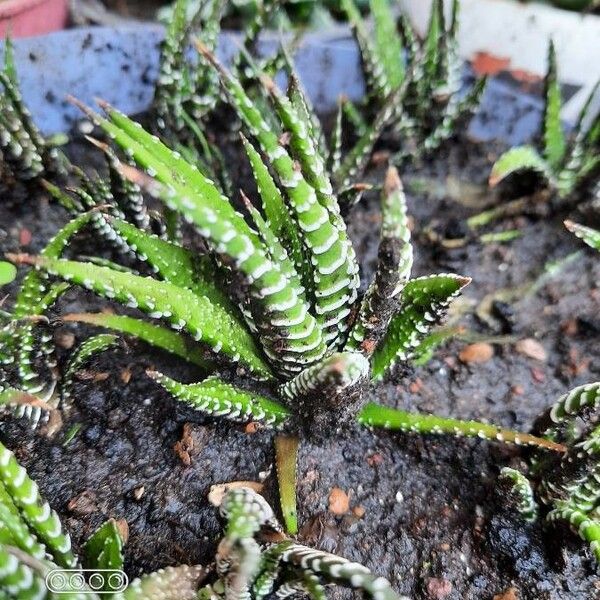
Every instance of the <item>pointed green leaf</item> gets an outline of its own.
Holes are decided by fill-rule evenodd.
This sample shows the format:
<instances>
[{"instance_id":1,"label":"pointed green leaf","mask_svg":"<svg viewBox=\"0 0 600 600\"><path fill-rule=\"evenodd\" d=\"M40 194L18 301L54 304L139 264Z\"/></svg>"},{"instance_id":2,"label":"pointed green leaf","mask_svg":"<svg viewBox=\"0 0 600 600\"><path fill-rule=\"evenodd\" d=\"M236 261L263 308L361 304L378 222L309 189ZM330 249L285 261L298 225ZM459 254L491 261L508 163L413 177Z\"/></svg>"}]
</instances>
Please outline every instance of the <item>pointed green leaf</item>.
<instances>
[{"instance_id":1,"label":"pointed green leaf","mask_svg":"<svg viewBox=\"0 0 600 600\"><path fill-rule=\"evenodd\" d=\"M169 322L173 328L187 330L197 341L201 341L217 352L221 352L235 362L240 361L256 373L267 378L271 376L270 369L262 359L251 335L220 306L212 303L208 298L196 295L189 290L169 283L127 273L123 273L88 263L75 262L62 259L58 260L41 256L36 258L30 257L31 262L44 271L91 290L104 297L115 300L126 305L138 308L153 318L163 318Z\"/></svg>"},{"instance_id":2,"label":"pointed green leaf","mask_svg":"<svg viewBox=\"0 0 600 600\"><path fill-rule=\"evenodd\" d=\"M58 565L68 568L74 568L77 562L71 550L71 543L69 535L63 532L61 523L58 516L41 497L36 483L30 479L25 469L17 461L13 454L0 441L0 480L23 518L37 537L46 547Z\"/></svg>"},{"instance_id":3,"label":"pointed green leaf","mask_svg":"<svg viewBox=\"0 0 600 600\"><path fill-rule=\"evenodd\" d=\"M564 453L565 447L550 440L519 432L503 429L497 426L475 421L466 421L427 414L413 413L391 408L370 402L361 412L358 418L359 423L366 426L424 434L449 434L458 437L475 437L520 445L529 445Z\"/></svg>"},{"instance_id":4,"label":"pointed green leaf","mask_svg":"<svg viewBox=\"0 0 600 600\"><path fill-rule=\"evenodd\" d=\"M493 166L489 178L489 186L494 187L508 176L519 172L528 171L532 171L540 174L547 180L551 180L552 176L549 165L545 161L532 146L520 146L509 150L500 156Z\"/></svg>"},{"instance_id":5,"label":"pointed green leaf","mask_svg":"<svg viewBox=\"0 0 600 600\"><path fill-rule=\"evenodd\" d=\"M443 46L440 41L445 34L444 17L444 9L442 0L432 0L430 16L427 32L424 42L424 49L423 64L425 79L424 84L428 89L432 91L437 87L441 62Z\"/></svg>"},{"instance_id":6,"label":"pointed green leaf","mask_svg":"<svg viewBox=\"0 0 600 600\"><path fill-rule=\"evenodd\" d=\"M123 548L124 543L116 521L114 519L110 519L94 532L90 538L86 541L83 547L84 556L83 561L84 568L95 570L97 569L122 570L124 565ZM110 586L107 580L103 589L110 592Z\"/></svg>"},{"instance_id":7,"label":"pointed green leaf","mask_svg":"<svg viewBox=\"0 0 600 600\"><path fill-rule=\"evenodd\" d=\"M384 69L382 57L379 54L379 48L377 44L372 42L370 33L367 28L357 7L354 0L342 0L341 5L354 31L355 36L360 49L364 72L369 96L373 98L384 98L388 96L392 88L388 80L386 70Z\"/></svg>"},{"instance_id":8,"label":"pointed green leaf","mask_svg":"<svg viewBox=\"0 0 600 600\"><path fill-rule=\"evenodd\" d=\"M578 238L582 239L586 244L595 249L600 251L600 231L570 221L566 221L564 223L568 230L575 234Z\"/></svg>"},{"instance_id":9,"label":"pointed green leaf","mask_svg":"<svg viewBox=\"0 0 600 600\"><path fill-rule=\"evenodd\" d=\"M262 202L262 207L271 229L275 235L285 246L298 274L302 276L303 285L307 286L311 276L310 268L304 256L302 244L297 227L289 213L282 195L269 172L267 165L263 162L259 153L247 139L243 137L243 143L252 168L253 173Z\"/></svg>"},{"instance_id":10,"label":"pointed green leaf","mask_svg":"<svg viewBox=\"0 0 600 600\"><path fill-rule=\"evenodd\" d=\"M396 28L396 21L389 4L389 0L371 0L370 4L375 26L375 42L377 49L377 53L387 77L388 82L392 88L396 88L401 84L405 74L401 41Z\"/></svg>"},{"instance_id":11,"label":"pointed green leaf","mask_svg":"<svg viewBox=\"0 0 600 600\"><path fill-rule=\"evenodd\" d=\"M214 367L206 357L207 352L203 350L200 345L177 332L170 329L128 316L105 313L81 313L79 314L69 314L62 317L63 322L79 322L101 327L133 336L149 344L178 356L209 371Z\"/></svg>"},{"instance_id":12,"label":"pointed green leaf","mask_svg":"<svg viewBox=\"0 0 600 600\"><path fill-rule=\"evenodd\" d=\"M123 593L124 600L197 600L199 587L209 571L200 565L194 566L183 565L175 567L168 567L134 580Z\"/></svg>"},{"instance_id":13,"label":"pointed green leaf","mask_svg":"<svg viewBox=\"0 0 600 600\"><path fill-rule=\"evenodd\" d=\"M208 256L198 256L178 245L162 239L155 235L147 233L125 221L118 219L109 219L110 223L118 233L126 240L132 251L136 253L139 259L148 262L164 281L189 289L199 296L206 296L212 302L221 306L235 316L237 311L222 288L223 274Z\"/></svg>"},{"instance_id":14,"label":"pointed green leaf","mask_svg":"<svg viewBox=\"0 0 600 600\"><path fill-rule=\"evenodd\" d=\"M406 206L406 200L401 181L395 168L390 166L387 173L382 194L382 223L381 238L378 253L378 261L375 276L362 301L357 319L348 339L346 348L361 351L366 355L370 356L385 333L391 319L399 304L399 296L410 275L413 261L413 252L410 240L410 232Z\"/></svg>"},{"instance_id":15,"label":"pointed green leaf","mask_svg":"<svg viewBox=\"0 0 600 600\"><path fill-rule=\"evenodd\" d=\"M287 94L295 110L307 124L309 132L313 141L313 145L318 148L322 155L326 155L327 151L327 144L320 120L314 109L309 97L303 88L297 73L292 69L289 75Z\"/></svg>"},{"instance_id":16,"label":"pointed green leaf","mask_svg":"<svg viewBox=\"0 0 600 600\"><path fill-rule=\"evenodd\" d=\"M552 170L556 170L562 162L565 155L566 147L566 140L564 131L561 122L561 113L562 102L560 84L558 80L556 54L553 41L551 39L548 52L548 69L545 81L545 106L543 120L544 150L544 157Z\"/></svg>"},{"instance_id":17,"label":"pointed green leaf","mask_svg":"<svg viewBox=\"0 0 600 600\"><path fill-rule=\"evenodd\" d=\"M12 39L10 35L6 35L4 42L4 71L12 82L17 85L18 81L15 63L14 50L14 44Z\"/></svg>"},{"instance_id":18,"label":"pointed green leaf","mask_svg":"<svg viewBox=\"0 0 600 600\"><path fill-rule=\"evenodd\" d=\"M399 360L404 362L414 357L416 348L420 345L433 326L437 324L445 314L450 303L471 280L467 278L452 274L440 274L417 278L408 282L404 288L402 294L400 309L390 322L386 335L372 357L372 375L374 379L379 379Z\"/></svg>"},{"instance_id":19,"label":"pointed green leaf","mask_svg":"<svg viewBox=\"0 0 600 600\"><path fill-rule=\"evenodd\" d=\"M210 377L199 383L183 384L172 379L161 373L149 370L148 375L155 380L176 398L198 410L216 417L223 417L227 419L261 421L268 425L279 426L289 417L290 413L287 409L276 402L256 393L252 393L220 380L216 377Z\"/></svg>"}]
</instances>

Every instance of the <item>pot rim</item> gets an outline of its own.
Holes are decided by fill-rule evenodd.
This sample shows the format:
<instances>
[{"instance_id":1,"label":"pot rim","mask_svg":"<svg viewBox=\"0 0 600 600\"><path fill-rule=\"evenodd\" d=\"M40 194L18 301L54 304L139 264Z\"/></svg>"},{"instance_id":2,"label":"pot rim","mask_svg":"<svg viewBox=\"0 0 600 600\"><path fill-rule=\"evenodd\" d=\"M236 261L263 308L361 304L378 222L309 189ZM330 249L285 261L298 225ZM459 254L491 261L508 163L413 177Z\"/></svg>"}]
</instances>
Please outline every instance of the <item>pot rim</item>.
<instances>
[{"instance_id":1,"label":"pot rim","mask_svg":"<svg viewBox=\"0 0 600 600\"><path fill-rule=\"evenodd\" d=\"M35 8L40 5L46 2L60 3L64 4L67 0L0 0L0 19L6 19L23 13Z\"/></svg>"}]
</instances>

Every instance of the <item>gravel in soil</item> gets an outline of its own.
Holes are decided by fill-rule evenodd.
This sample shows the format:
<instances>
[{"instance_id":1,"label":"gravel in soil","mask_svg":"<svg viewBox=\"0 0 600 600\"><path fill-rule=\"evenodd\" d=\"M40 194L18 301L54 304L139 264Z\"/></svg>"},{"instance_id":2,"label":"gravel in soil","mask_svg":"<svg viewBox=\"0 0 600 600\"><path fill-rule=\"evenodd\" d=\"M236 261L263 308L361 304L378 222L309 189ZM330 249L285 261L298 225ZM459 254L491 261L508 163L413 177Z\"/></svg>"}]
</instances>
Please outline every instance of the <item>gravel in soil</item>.
<instances>
[{"instance_id":1,"label":"gravel in soil","mask_svg":"<svg viewBox=\"0 0 600 600\"><path fill-rule=\"evenodd\" d=\"M521 217L497 227L518 227L523 236L505 245L483 244L465 229L465 219L478 211L487 200L484 183L497 148L462 140L439 158L404 173L416 252L415 275L451 270L474 278L463 299L460 321L471 340L454 340L437 351L429 363L379 385L369 396L392 406L492 422L527 431L535 419L560 394L579 384L599 378L600 261L562 228L562 215L541 219ZM364 563L389 579L399 592L423 599L478 599L505 598L570 600L600 597L600 588L591 557L578 537L565 531L525 525L508 512L494 492L494 481L501 465L522 466L526 451L478 440L426 437L356 429L337 437L304 443L300 449L298 498L301 541ZM116 349L96 358L89 369L109 376L78 381L75 391L76 410L53 440L30 431L24 423L7 420L0 433L4 443L14 450L72 533L76 548L108 517L125 519L130 529L126 567L130 576L171 564L203 562L211 559L222 528L214 508L207 503L210 485L235 480L264 480L267 498L277 506L271 433L240 425L221 423L180 407L143 373L150 365L189 382L201 373L143 345L129 340ZM0 211L0 250L37 252L65 220L65 213L35 190L4 190ZM350 229L366 277L371 275L375 262L380 218L377 197L368 197L349 215ZM107 304L84 292L72 291L61 304L60 311L97 309ZM488 295L538 281L535 291L503 294L480 319L473 312ZM580 255L556 275L539 280L548 261L559 260L580 249ZM467 361L458 358L472 341L493 345L485 351L485 360ZM69 148L83 164L97 163L97 156L77 142ZM533 357L515 350L515 341L532 338L538 345ZM80 343L90 330L72 327L59 330L59 337L72 331ZM64 444L66 430L77 421L82 427L72 440ZM91 238L84 238L80 251L90 253L96 247ZM332 491L336 496L336 511L329 510Z\"/></svg>"}]
</instances>

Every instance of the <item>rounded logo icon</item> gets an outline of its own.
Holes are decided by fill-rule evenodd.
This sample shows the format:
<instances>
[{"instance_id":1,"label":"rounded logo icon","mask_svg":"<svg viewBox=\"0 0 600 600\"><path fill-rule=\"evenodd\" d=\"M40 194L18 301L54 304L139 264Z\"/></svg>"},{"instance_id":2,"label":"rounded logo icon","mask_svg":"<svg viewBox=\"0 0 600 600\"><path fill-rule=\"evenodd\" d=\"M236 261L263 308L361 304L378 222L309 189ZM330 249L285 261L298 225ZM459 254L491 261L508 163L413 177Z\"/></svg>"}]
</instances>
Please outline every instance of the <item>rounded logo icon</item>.
<instances>
[{"instance_id":1,"label":"rounded logo icon","mask_svg":"<svg viewBox=\"0 0 600 600\"><path fill-rule=\"evenodd\" d=\"M100 573L94 573L89 577L88 584L91 589L95 591L101 591L104 586L105 580L104 576Z\"/></svg>"},{"instance_id":2,"label":"rounded logo icon","mask_svg":"<svg viewBox=\"0 0 600 600\"><path fill-rule=\"evenodd\" d=\"M127 588L128 582L128 577L123 571L116 569L54 569L46 575L45 581L48 591L54 594L71 594L75 592L81 594L111 594L122 592Z\"/></svg>"}]
</instances>

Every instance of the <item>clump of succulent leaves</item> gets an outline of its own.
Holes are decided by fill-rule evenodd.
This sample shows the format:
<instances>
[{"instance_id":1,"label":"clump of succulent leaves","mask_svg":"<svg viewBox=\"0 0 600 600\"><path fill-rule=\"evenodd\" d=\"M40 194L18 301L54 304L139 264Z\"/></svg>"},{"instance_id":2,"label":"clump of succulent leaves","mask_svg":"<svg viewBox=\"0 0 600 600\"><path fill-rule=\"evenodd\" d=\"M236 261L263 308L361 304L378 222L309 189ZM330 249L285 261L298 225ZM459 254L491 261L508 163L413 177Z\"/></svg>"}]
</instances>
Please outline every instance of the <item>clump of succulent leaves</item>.
<instances>
[{"instance_id":1,"label":"clump of succulent leaves","mask_svg":"<svg viewBox=\"0 0 600 600\"><path fill-rule=\"evenodd\" d=\"M505 491L504 502L519 512L526 521L534 523L542 512L547 523L567 524L584 540L589 543L592 554L600 565L600 382L578 386L561 397L540 420L538 427L544 437L564 446L566 450L563 454L535 452L530 461L528 478L518 470L506 467L501 470L500 480ZM538 503L544 506L543 512Z\"/></svg>"},{"instance_id":2,"label":"clump of succulent leaves","mask_svg":"<svg viewBox=\"0 0 600 600\"><path fill-rule=\"evenodd\" d=\"M223 91L245 128L243 143L255 180L256 192L241 193L245 208L243 215L204 172L120 112L103 103L105 117L86 109L90 117L144 172L121 163L119 172L146 190L193 227L206 245L206 253L199 253L149 232L123 217L101 212L101 223L122 248L139 259L140 270L150 268L154 274L148 277L107 261L74 261L51 254L10 256L15 263L33 265L35 276L67 281L146 314L154 323L137 317L102 313L63 316L63 320L84 322L137 337L200 366L207 376L198 383L184 384L154 370L147 373L180 401L213 416L255 421L285 431L276 444L284 518L291 532L297 528L294 497L298 437L306 435L331 435L356 419L363 425L428 433L446 433L540 445L552 450L560 449L554 442L481 423L408 413L367 402L370 386L398 364L403 365L432 349L429 334L470 279L450 273L410 278L413 252L402 184L394 167L388 171L381 196L382 226L377 268L372 282L361 295L358 264L326 162L300 87L294 102L269 81L266 85L273 108L253 101L235 76L222 67L203 45L199 49L218 75ZM270 124L276 116L281 128L274 131Z\"/></svg>"},{"instance_id":3,"label":"clump of succulent leaves","mask_svg":"<svg viewBox=\"0 0 600 600\"><path fill-rule=\"evenodd\" d=\"M22 99L15 67L13 47L11 40L7 38L4 45L4 64L0 74L0 147L2 164L16 180L27 182L35 180L42 176L55 175L64 171L63 158L54 144L50 141L45 139L34 123L32 118Z\"/></svg>"},{"instance_id":4,"label":"clump of succulent leaves","mask_svg":"<svg viewBox=\"0 0 600 600\"><path fill-rule=\"evenodd\" d=\"M583 106L573 130L567 134L561 120L562 97L557 72L557 63L554 43L550 42L548 54L548 69L545 80L545 102L542 120L541 142L539 148L529 145L512 148L500 156L493 166L489 178L489 182L492 188L509 177L526 173L534 174L542 181L547 189L555 194L561 200L565 200L575 194L581 195L584 200L587 196L586 191L593 189L597 202L600 197L600 128L600 112L594 104L600 82L593 89Z\"/></svg>"},{"instance_id":5,"label":"clump of succulent leaves","mask_svg":"<svg viewBox=\"0 0 600 600\"><path fill-rule=\"evenodd\" d=\"M278 30L290 30L296 28L323 28L335 24L334 18L340 18L340 0L287 0L282 5L283 10L278 11L274 16L273 29ZM228 20L228 27L243 31L251 21L262 8L262 0L230 0L223 16ZM170 6L162 8L158 11L158 17L161 21L170 22L174 7ZM203 0L190 0L188 12L190 16L196 13L202 5ZM365 0L359 0L359 5L366 7L369 3Z\"/></svg>"},{"instance_id":6,"label":"clump of succulent leaves","mask_svg":"<svg viewBox=\"0 0 600 600\"><path fill-rule=\"evenodd\" d=\"M397 19L388 0L370 0L373 28L372 32L361 16L353 0L341 0L347 14L360 49L367 90L367 109L379 108L382 102L404 84L408 87L388 124L400 142L400 147L392 159L395 164L405 159L434 151L447 139L455 134L459 126L477 107L485 87L485 78L477 79L467 94L461 94L462 80L462 62L458 54L459 0L452 1L450 23L446 24L443 0L433 0L427 31L423 40L419 39L407 16L403 14Z\"/></svg>"},{"instance_id":7,"label":"clump of succulent leaves","mask_svg":"<svg viewBox=\"0 0 600 600\"><path fill-rule=\"evenodd\" d=\"M371 187L360 180L375 145L385 128L397 114L409 80L398 86L376 110L371 120L357 122L358 115L347 98L340 98L339 107L331 137L327 139L320 121L303 89L289 54L290 48L281 46L273 56L259 58L257 50L258 37L265 26L271 23L277 7L289 3L276 0L264 0L258 3L258 9L241 43L241 51L234 58L230 70L244 88L244 92L261 111L264 118L273 130L283 133L281 121L270 107L272 95L276 103L289 102L310 127L312 137L327 169L332 188L339 197L342 208L346 211L361 198L364 191ZM223 113L232 109L221 89L218 73L202 52L194 63L189 61L187 51L192 41L201 44L206 52L214 53L225 4L214 0L204 2L194 17L189 17L189 0L177 0L162 48L161 61L152 112L151 131L169 146L208 175L226 195L232 196L232 185L218 145L208 138L211 119L240 125L235 118L223 118ZM279 92L271 80L282 69L288 78L286 98L278 99ZM355 133L352 145L347 142L351 128ZM235 138L240 127L234 128Z\"/></svg>"},{"instance_id":8,"label":"clump of succulent leaves","mask_svg":"<svg viewBox=\"0 0 600 600\"><path fill-rule=\"evenodd\" d=\"M516 469L506 467L501 470L500 478L503 501L509 509L517 510L526 522L535 522L543 512L546 521L558 525L567 524L587 542L596 561L600 564L600 381L579 386L561 396L555 403L536 423L535 428L543 437L563 446L565 450L562 454L554 454L534 452L530 460L528 477ZM600 231L567 220L566 227L591 247L600 251Z\"/></svg>"},{"instance_id":9,"label":"clump of succulent leaves","mask_svg":"<svg viewBox=\"0 0 600 600\"><path fill-rule=\"evenodd\" d=\"M56 409L61 402L64 409L68 405L74 375L93 354L116 344L116 335L103 334L89 338L68 359L61 375L58 368L51 319L52 310L56 302L70 287L68 283L52 281L43 273L31 269L24 277L17 291L11 308L5 305L0 311L0 406L4 412L13 411L17 416L29 418L35 427L42 417L45 422L50 416L59 417ZM92 212L82 214L71 221L47 244L41 255L50 258L58 258L68 245L71 238L96 216ZM60 426L60 420L54 420L50 425L53 429ZM13 276L2 280L3 284L12 282ZM1 262L0 267L4 271L8 263Z\"/></svg>"},{"instance_id":10,"label":"clump of succulent leaves","mask_svg":"<svg viewBox=\"0 0 600 600\"><path fill-rule=\"evenodd\" d=\"M326 586L332 584L346 586L363 592L374 600L401 600L385 578L375 576L366 567L338 556L304 546L285 536L270 507L263 497L247 487L236 487L225 492L220 501L220 512L225 522L224 536L218 546L214 564L168 567L134 580L127 586L113 583L107 573L118 574L124 567L123 551L128 530L113 519L103 524L83 545L79 557L73 551L69 534L65 532L58 515L41 496L38 487L12 453L0 441L0 593L3 598L49 600L64 598L68 600L99 599L108 595L118 600L194 600L198 598L261 599L274 592L281 598L303 593L314 599L326 599ZM67 569L59 589L52 574ZM79 573L79 581L73 578Z\"/></svg>"}]
</instances>

